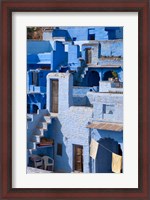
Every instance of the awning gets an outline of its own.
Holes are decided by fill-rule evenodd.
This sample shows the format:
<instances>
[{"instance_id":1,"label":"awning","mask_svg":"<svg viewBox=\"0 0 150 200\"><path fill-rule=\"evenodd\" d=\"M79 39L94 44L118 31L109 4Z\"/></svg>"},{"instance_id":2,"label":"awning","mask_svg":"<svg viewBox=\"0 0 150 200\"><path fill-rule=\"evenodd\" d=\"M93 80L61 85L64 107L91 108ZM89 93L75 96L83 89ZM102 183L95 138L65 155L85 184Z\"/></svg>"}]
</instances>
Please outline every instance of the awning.
<instances>
[{"instance_id":1,"label":"awning","mask_svg":"<svg viewBox=\"0 0 150 200\"><path fill-rule=\"evenodd\" d=\"M101 64L97 65L91 64L87 64L88 68L106 68L110 69L111 68L119 68L123 66L121 65L111 65L113 64L105 65L99 65Z\"/></svg>"},{"instance_id":2,"label":"awning","mask_svg":"<svg viewBox=\"0 0 150 200\"><path fill-rule=\"evenodd\" d=\"M109 68L107 69L112 68L120 68L122 66L120 65L114 65L111 64L107 65L101 65L100 68Z\"/></svg>"},{"instance_id":3,"label":"awning","mask_svg":"<svg viewBox=\"0 0 150 200\"><path fill-rule=\"evenodd\" d=\"M96 129L103 130L120 131L123 131L123 124L119 123L115 123L101 122L93 122L85 127L90 128Z\"/></svg>"}]
</instances>

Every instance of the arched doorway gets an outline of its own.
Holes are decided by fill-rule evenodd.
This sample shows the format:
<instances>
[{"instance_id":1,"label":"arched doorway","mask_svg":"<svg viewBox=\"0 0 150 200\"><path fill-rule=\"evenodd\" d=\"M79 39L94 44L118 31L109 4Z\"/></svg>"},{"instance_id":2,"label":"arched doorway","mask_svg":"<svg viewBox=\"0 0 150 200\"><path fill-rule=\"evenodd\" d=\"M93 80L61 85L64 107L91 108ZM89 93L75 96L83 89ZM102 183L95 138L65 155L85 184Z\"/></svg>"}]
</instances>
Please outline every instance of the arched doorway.
<instances>
[{"instance_id":1,"label":"arched doorway","mask_svg":"<svg viewBox=\"0 0 150 200\"><path fill-rule=\"evenodd\" d=\"M122 151L119 144L117 144L119 143L110 138L103 138L105 139L101 139L97 142L99 142L99 146L96 159L96 172L99 173L112 173L112 152L118 154L118 155L122 155Z\"/></svg>"},{"instance_id":2,"label":"arched doorway","mask_svg":"<svg viewBox=\"0 0 150 200\"><path fill-rule=\"evenodd\" d=\"M99 73L96 71L90 71L88 75L88 86L91 87L95 86L99 86L100 76L99 78Z\"/></svg>"},{"instance_id":3,"label":"arched doorway","mask_svg":"<svg viewBox=\"0 0 150 200\"><path fill-rule=\"evenodd\" d=\"M104 81L108 81L109 78L114 78L112 79L118 78L118 73L116 71L110 70L111 71L106 71L104 74L103 79Z\"/></svg>"}]
</instances>

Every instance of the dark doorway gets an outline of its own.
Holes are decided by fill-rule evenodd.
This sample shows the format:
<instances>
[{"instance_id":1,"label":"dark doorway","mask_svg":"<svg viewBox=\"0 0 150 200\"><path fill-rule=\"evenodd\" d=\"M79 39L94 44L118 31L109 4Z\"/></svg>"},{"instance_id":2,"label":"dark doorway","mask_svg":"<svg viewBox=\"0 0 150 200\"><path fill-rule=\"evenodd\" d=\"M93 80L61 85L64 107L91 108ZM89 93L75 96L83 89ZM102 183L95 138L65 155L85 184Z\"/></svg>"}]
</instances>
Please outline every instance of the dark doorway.
<instances>
[{"instance_id":1,"label":"dark doorway","mask_svg":"<svg viewBox=\"0 0 150 200\"><path fill-rule=\"evenodd\" d=\"M103 138L105 139L100 139L99 142L99 146L97 154L96 163L96 172L99 173L112 173L112 169L111 164L112 166L112 152L113 152L119 155L122 155L122 151L119 144L117 144L119 143L110 138Z\"/></svg>"},{"instance_id":2,"label":"dark doorway","mask_svg":"<svg viewBox=\"0 0 150 200\"><path fill-rule=\"evenodd\" d=\"M30 113L30 104L27 104L27 113Z\"/></svg>"},{"instance_id":3,"label":"dark doorway","mask_svg":"<svg viewBox=\"0 0 150 200\"><path fill-rule=\"evenodd\" d=\"M91 48L87 48L86 51L86 63L89 64L91 63L92 59L92 52Z\"/></svg>"},{"instance_id":4,"label":"dark doorway","mask_svg":"<svg viewBox=\"0 0 150 200\"><path fill-rule=\"evenodd\" d=\"M51 99L51 112L56 113L58 113L58 80L51 80L51 87L52 91L51 96L52 94Z\"/></svg>"},{"instance_id":5,"label":"dark doorway","mask_svg":"<svg viewBox=\"0 0 150 200\"><path fill-rule=\"evenodd\" d=\"M75 145L74 146L74 171L83 172L83 146Z\"/></svg>"},{"instance_id":6,"label":"dark doorway","mask_svg":"<svg viewBox=\"0 0 150 200\"><path fill-rule=\"evenodd\" d=\"M37 71L33 71L32 74L32 85L39 86L39 75Z\"/></svg>"},{"instance_id":7,"label":"dark doorway","mask_svg":"<svg viewBox=\"0 0 150 200\"><path fill-rule=\"evenodd\" d=\"M37 105L33 104L32 107L32 113L37 113L38 108L39 109Z\"/></svg>"},{"instance_id":8,"label":"dark doorway","mask_svg":"<svg viewBox=\"0 0 150 200\"><path fill-rule=\"evenodd\" d=\"M88 75L88 84L86 84L90 87L97 86L99 86L100 76L99 78L99 73L96 71L90 71Z\"/></svg>"}]
</instances>

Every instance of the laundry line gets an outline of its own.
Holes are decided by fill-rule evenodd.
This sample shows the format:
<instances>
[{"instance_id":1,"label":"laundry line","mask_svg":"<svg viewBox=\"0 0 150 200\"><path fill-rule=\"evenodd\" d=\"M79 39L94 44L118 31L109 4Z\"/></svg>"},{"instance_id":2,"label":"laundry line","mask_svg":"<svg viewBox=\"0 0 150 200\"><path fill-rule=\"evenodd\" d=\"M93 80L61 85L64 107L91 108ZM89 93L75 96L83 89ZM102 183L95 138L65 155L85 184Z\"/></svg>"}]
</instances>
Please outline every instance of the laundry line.
<instances>
[{"instance_id":1,"label":"laundry line","mask_svg":"<svg viewBox=\"0 0 150 200\"><path fill-rule=\"evenodd\" d=\"M115 153L103 145L99 143L93 139L92 139L90 147L91 152L90 150L90 152L91 158L92 156L95 160L98 149L98 147L99 145L109 152L109 153L119 155L117 156L122 156L120 155Z\"/></svg>"},{"instance_id":2,"label":"laundry line","mask_svg":"<svg viewBox=\"0 0 150 200\"><path fill-rule=\"evenodd\" d=\"M114 152L104 146L103 145L99 143L100 147L101 146L109 152L111 153L115 153Z\"/></svg>"},{"instance_id":3,"label":"laundry line","mask_svg":"<svg viewBox=\"0 0 150 200\"><path fill-rule=\"evenodd\" d=\"M112 172L116 173L120 173L122 168L122 156L118 154L115 153L101 144L98 144L101 146L109 152L111 153L112 157L112 165L111 163L112 168Z\"/></svg>"},{"instance_id":4,"label":"laundry line","mask_svg":"<svg viewBox=\"0 0 150 200\"><path fill-rule=\"evenodd\" d=\"M93 139L91 140L90 151L90 156L95 160L97 156L97 153L99 145L105 149L110 153L111 153L112 157L112 161L111 165L112 169L112 172L116 173L120 173L122 168L122 156L115 153L103 145L99 143Z\"/></svg>"}]
</instances>

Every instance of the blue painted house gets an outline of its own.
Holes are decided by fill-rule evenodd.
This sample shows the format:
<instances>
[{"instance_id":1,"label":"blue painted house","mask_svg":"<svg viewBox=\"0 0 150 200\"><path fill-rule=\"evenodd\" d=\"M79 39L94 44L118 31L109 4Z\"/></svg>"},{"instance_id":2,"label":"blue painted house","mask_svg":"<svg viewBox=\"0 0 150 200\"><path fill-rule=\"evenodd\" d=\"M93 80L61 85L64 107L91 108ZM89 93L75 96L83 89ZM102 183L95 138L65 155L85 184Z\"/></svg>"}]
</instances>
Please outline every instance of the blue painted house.
<instances>
[{"instance_id":1,"label":"blue painted house","mask_svg":"<svg viewBox=\"0 0 150 200\"><path fill-rule=\"evenodd\" d=\"M45 68L46 69L42 69L38 68L39 69L33 70L33 69L28 71L27 74L27 113L37 113L37 110L40 109L45 109L46 107L46 82L45 80L48 73L50 73L50 70Z\"/></svg>"},{"instance_id":2,"label":"blue painted house","mask_svg":"<svg viewBox=\"0 0 150 200\"><path fill-rule=\"evenodd\" d=\"M27 112L30 113L36 113L38 109L44 109L46 106L46 76L49 72L54 71L59 71L61 65L65 65L67 62L67 52L65 52L64 46L62 42L56 41L51 41L53 42L47 41L39 41L29 40L27 43L27 53L28 51L27 58L27 108Z\"/></svg>"},{"instance_id":3,"label":"blue painted house","mask_svg":"<svg viewBox=\"0 0 150 200\"><path fill-rule=\"evenodd\" d=\"M53 158L55 165L54 170L57 172L68 172L101 173L111 173L111 161L112 163L110 152L102 148L104 147L117 154L122 155L123 149L123 98L123 92L120 82L102 81L97 89L90 87L73 87L73 75L69 73L49 73L47 76L47 100L45 112L49 113L49 117L51 121L46 130L44 136L54 141L52 150L45 148L44 154L45 154ZM99 147L96 159L90 158L90 144L92 138L99 143ZM36 134L39 138L34 140L36 145L40 142L41 134ZM33 154L42 154L35 146L34 149ZM39 118L41 120L46 114ZM40 127L39 131L44 131ZM32 139L34 134L30 134ZM103 152L101 154L101 147Z\"/></svg>"},{"instance_id":4,"label":"blue painted house","mask_svg":"<svg viewBox=\"0 0 150 200\"><path fill-rule=\"evenodd\" d=\"M86 27L82 26L77 27L69 26L63 26L59 27L55 27L55 29L50 29L47 27L44 28L43 39L46 40L51 40L54 38L58 37L65 40L66 41L78 41L97 40L107 40L122 39L123 37L123 28L121 27L96 27L90 26Z\"/></svg>"},{"instance_id":5,"label":"blue painted house","mask_svg":"<svg viewBox=\"0 0 150 200\"><path fill-rule=\"evenodd\" d=\"M112 159L111 153L113 152L119 155L123 156L123 31L122 27L57 27L53 29L45 29L43 36L44 41L28 41L27 58L27 106L28 118L27 139L28 143L27 151L28 165L30 165L30 158L34 155L47 155L54 159L54 172L63 172L106 173L112 173L111 165ZM98 148L96 156L94 159L90 156L90 147L92 139L98 143ZM50 145L44 146L40 146L41 140L46 138L50 141Z\"/></svg>"}]
</instances>

